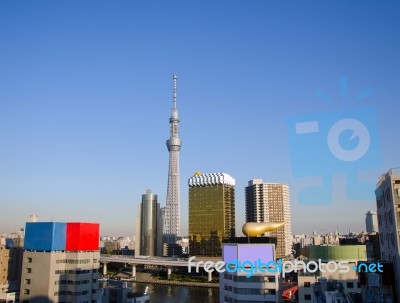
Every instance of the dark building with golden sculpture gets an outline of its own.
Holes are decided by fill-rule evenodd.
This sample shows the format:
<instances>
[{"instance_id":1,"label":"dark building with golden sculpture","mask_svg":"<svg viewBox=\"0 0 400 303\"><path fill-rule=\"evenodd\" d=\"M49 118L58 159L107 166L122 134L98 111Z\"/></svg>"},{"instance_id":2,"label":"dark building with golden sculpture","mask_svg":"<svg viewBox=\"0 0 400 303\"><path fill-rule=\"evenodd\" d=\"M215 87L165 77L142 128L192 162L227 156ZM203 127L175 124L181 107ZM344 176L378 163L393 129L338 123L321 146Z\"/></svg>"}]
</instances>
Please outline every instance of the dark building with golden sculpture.
<instances>
[{"instance_id":1,"label":"dark building with golden sculpture","mask_svg":"<svg viewBox=\"0 0 400 303\"><path fill-rule=\"evenodd\" d=\"M230 175L223 173L217 173L203 174L197 171L189 180L189 254L199 256L212 256L216 257L222 255L222 240L235 236L235 198L234 191L235 181Z\"/></svg>"}]
</instances>

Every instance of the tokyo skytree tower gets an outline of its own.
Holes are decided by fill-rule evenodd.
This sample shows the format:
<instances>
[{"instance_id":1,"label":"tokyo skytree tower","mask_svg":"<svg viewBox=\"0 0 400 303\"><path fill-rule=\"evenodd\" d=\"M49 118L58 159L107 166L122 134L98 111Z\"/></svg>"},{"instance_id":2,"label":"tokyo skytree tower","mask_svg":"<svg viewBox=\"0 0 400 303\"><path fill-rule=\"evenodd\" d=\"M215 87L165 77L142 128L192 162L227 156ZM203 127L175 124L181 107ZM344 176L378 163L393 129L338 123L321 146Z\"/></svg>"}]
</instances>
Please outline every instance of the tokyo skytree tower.
<instances>
[{"instance_id":1,"label":"tokyo skytree tower","mask_svg":"<svg viewBox=\"0 0 400 303\"><path fill-rule=\"evenodd\" d=\"M176 83L177 77L173 74L173 106L170 120L170 137L166 142L169 153L169 159L168 182L166 203L164 228L163 233L166 234L171 234L180 236L180 196L179 173L179 154L182 144L178 134L179 130L178 129L179 122L178 111L176 105Z\"/></svg>"}]
</instances>

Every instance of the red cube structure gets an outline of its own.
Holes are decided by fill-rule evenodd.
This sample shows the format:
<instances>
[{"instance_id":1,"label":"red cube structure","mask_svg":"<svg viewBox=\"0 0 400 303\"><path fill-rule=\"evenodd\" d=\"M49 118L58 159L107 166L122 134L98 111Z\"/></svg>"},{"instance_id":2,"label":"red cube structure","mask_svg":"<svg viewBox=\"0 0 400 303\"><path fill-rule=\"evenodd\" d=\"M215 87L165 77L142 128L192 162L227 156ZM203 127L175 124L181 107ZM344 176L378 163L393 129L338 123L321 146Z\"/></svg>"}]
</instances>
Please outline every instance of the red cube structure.
<instances>
[{"instance_id":1,"label":"red cube structure","mask_svg":"<svg viewBox=\"0 0 400 303\"><path fill-rule=\"evenodd\" d=\"M94 251L99 250L99 223L91 223L73 222L70 223L66 223L66 251Z\"/></svg>"}]
</instances>

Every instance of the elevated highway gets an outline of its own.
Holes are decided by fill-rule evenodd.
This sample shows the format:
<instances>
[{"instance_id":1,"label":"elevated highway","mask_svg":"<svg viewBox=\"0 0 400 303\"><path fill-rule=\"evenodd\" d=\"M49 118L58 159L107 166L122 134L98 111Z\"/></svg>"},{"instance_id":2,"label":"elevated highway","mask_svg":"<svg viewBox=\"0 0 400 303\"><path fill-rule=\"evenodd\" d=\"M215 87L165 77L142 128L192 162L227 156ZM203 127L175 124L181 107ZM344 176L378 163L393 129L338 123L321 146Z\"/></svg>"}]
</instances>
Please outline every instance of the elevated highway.
<instances>
[{"instance_id":1,"label":"elevated highway","mask_svg":"<svg viewBox=\"0 0 400 303\"><path fill-rule=\"evenodd\" d=\"M100 261L103 265L103 275L107 275L107 263L121 263L126 264L132 267L132 278L135 279L136 277L136 265L150 265L161 266L166 267L167 271L167 275L169 279L172 272L172 268L177 267L188 267L188 259L180 258L146 257L140 257L117 255L105 255L103 253L100 257ZM189 262L193 272L195 271L196 267L200 268L204 268L204 262L211 259L203 260L199 258L195 261ZM211 281L212 277L212 272L208 272L208 281ZM222 259L219 258L211 260L215 262Z\"/></svg>"}]
</instances>

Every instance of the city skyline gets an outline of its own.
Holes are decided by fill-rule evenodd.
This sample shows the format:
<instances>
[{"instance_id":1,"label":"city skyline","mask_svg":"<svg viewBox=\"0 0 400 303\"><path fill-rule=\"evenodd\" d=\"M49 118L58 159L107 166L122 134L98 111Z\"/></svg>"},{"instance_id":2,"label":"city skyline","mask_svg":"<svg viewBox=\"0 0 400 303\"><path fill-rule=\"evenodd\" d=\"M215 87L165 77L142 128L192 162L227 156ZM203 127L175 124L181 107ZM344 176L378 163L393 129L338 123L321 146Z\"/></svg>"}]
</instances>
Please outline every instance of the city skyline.
<instances>
[{"instance_id":1,"label":"city skyline","mask_svg":"<svg viewBox=\"0 0 400 303\"><path fill-rule=\"evenodd\" d=\"M340 98L339 76L349 76L347 96L350 100L366 87L372 87L372 94L355 106L368 105L376 108L382 161L381 168L369 172L365 177L375 185L381 174L400 163L396 152L400 144L390 135L400 109L398 86L400 75L398 55L400 51L398 2L387 2L384 7L368 0L362 3L292 3L289 10L284 4L257 2L250 4L206 1L196 5L178 1L173 5L160 2L154 7L150 4L118 3L52 3L47 1L21 4L5 1L0 3L0 105L0 232L9 233L22 228L29 215L38 214L40 221L79 221L83 219L100 223L102 235L134 235L134 217L142 194L149 187L157 194L163 208L166 197L168 156L165 150L166 122L170 114L171 74L179 75L179 106L182 129L180 134L186 146L180 155L182 235L187 235L188 217L188 180L195 171L224 171L236 179L236 227L239 236L244 219L245 186L250 179L261 178L266 182L283 183L290 185L292 228L293 234L332 231L365 230L365 212L376 210L373 185L368 200L348 201L340 181L331 205L305 205L298 203L297 195L303 181L294 177L289 150L287 121L294 116L333 111L345 104ZM314 94L321 89L337 101L333 106Z\"/></svg>"}]
</instances>

